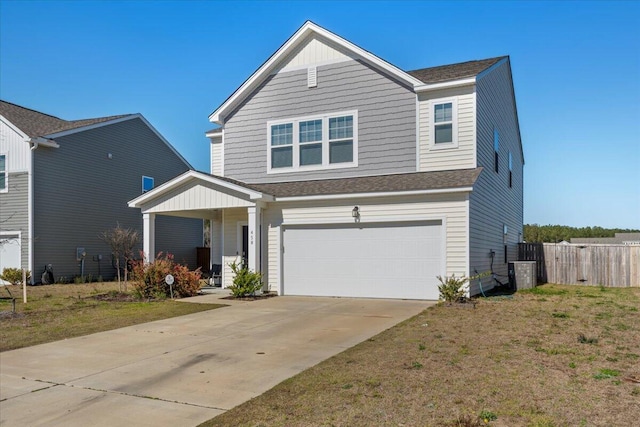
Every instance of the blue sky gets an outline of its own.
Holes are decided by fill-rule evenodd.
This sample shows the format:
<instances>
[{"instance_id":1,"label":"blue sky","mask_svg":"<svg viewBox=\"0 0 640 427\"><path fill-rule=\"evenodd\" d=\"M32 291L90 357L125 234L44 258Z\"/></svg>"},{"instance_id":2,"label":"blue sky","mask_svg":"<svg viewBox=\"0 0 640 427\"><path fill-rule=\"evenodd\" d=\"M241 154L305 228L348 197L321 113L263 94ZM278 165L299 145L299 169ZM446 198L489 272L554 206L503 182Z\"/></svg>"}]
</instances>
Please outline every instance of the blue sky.
<instances>
[{"instance_id":1,"label":"blue sky","mask_svg":"<svg viewBox=\"0 0 640 427\"><path fill-rule=\"evenodd\" d=\"M16 1L0 0L0 95L1 99L66 119L75 119L141 112L197 169L208 171L208 142L203 133L213 127L206 117L308 19L406 70L510 54L525 155L525 223L640 228L640 2L291 2L142 2Z\"/></svg>"}]
</instances>

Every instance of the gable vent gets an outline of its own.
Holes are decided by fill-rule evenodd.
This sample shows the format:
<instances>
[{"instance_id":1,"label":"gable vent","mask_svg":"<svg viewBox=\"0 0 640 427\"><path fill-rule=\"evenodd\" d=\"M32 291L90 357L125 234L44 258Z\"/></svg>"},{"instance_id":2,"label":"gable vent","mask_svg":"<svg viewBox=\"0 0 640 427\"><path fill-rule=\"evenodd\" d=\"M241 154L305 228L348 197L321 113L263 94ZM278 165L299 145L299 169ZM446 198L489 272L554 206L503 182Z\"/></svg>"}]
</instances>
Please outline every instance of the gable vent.
<instances>
[{"instance_id":1,"label":"gable vent","mask_svg":"<svg viewBox=\"0 0 640 427\"><path fill-rule=\"evenodd\" d=\"M307 80L308 88L318 87L317 86L317 67L309 67L308 70Z\"/></svg>"}]
</instances>

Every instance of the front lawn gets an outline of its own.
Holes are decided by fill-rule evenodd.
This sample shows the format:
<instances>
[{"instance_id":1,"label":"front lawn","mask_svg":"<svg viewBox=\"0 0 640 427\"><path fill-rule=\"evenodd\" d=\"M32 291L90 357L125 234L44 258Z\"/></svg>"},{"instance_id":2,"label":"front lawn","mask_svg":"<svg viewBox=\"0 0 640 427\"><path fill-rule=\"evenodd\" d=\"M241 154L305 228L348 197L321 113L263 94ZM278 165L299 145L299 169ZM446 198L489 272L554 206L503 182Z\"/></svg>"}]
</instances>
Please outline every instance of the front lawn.
<instances>
[{"instance_id":1,"label":"front lawn","mask_svg":"<svg viewBox=\"0 0 640 427\"><path fill-rule=\"evenodd\" d=\"M479 299L475 308L439 305L426 310L421 314L282 383L262 395L207 422L203 426L511 426L637 426L640 411L640 288L623 289L546 285L514 296Z\"/></svg>"},{"instance_id":2,"label":"front lawn","mask_svg":"<svg viewBox=\"0 0 640 427\"><path fill-rule=\"evenodd\" d=\"M118 286L116 282L54 285L27 287L28 303L23 305L21 286L0 287L0 296L8 297L8 289L16 299L16 315L11 314L11 301L4 299L0 300L0 352L118 328L126 326L208 310L225 306L214 304L191 304L169 300L148 302L144 301L119 301L108 298L96 298L117 294Z\"/></svg>"}]
</instances>

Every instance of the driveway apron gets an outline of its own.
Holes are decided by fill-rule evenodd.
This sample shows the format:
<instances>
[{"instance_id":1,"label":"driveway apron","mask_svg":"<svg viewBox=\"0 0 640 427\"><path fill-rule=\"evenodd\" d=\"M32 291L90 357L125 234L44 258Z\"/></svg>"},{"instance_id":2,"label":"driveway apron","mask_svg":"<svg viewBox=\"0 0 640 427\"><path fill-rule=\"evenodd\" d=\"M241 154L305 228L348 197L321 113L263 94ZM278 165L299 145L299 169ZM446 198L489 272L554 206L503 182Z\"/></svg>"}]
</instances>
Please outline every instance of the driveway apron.
<instances>
[{"instance_id":1,"label":"driveway apron","mask_svg":"<svg viewBox=\"0 0 640 427\"><path fill-rule=\"evenodd\" d=\"M255 301L235 303L227 307L6 352L0 354L0 426L110 426L117 425L140 426L194 426L263 393L282 381L419 313L434 303L422 301L304 297L284 296ZM195 297L191 302L228 302L210 295Z\"/></svg>"}]
</instances>

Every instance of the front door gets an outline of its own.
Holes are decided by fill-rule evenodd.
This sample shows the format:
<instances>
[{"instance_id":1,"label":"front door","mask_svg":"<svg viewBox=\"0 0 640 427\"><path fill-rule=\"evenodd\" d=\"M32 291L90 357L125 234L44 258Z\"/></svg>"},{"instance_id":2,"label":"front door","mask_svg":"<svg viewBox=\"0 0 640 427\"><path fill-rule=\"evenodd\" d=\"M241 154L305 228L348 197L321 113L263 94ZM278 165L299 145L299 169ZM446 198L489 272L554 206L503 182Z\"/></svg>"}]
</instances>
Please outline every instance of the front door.
<instances>
[{"instance_id":1,"label":"front door","mask_svg":"<svg viewBox=\"0 0 640 427\"><path fill-rule=\"evenodd\" d=\"M242 228L242 258L243 264L244 266L248 266L248 234L248 225L243 225Z\"/></svg>"}]
</instances>

